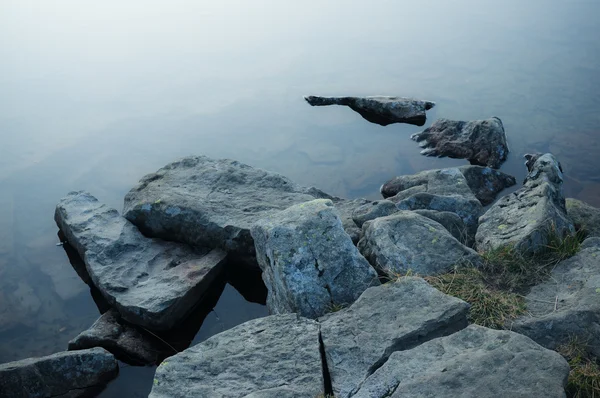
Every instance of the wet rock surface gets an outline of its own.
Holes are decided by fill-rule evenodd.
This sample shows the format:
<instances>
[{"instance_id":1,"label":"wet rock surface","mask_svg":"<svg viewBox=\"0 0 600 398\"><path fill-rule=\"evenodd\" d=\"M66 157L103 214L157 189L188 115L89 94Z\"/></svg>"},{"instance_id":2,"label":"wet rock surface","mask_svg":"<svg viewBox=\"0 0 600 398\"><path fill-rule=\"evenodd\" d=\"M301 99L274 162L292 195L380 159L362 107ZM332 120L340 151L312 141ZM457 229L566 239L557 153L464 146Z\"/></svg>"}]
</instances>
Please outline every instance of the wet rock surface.
<instances>
[{"instance_id":1,"label":"wet rock surface","mask_svg":"<svg viewBox=\"0 0 600 398\"><path fill-rule=\"evenodd\" d=\"M458 167L459 171L463 174L467 181L469 187L477 199L485 206L489 205L495 200L498 193L505 189L515 185L516 181L515 177L489 167L485 167L472 165Z\"/></svg>"},{"instance_id":2,"label":"wet rock surface","mask_svg":"<svg viewBox=\"0 0 600 398\"><path fill-rule=\"evenodd\" d=\"M360 115L369 122L385 126L394 123L406 123L421 126L425 125L426 117L426 111L434 107L434 102L401 97L385 96L361 97L332 97L306 96L305 100L312 106L340 105L349 107Z\"/></svg>"},{"instance_id":3,"label":"wet rock surface","mask_svg":"<svg viewBox=\"0 0 600 398\"><path fill-rule=\"evenodd\" d=\"M303 187L279 174L252 167L236 161L226 159L216 160L203 156L192 156L170 163L156 172L146 176L125 196L124 216L139 228L145 235L205 247L217 247L240 254L254 255L254 246L250 233L250 227L258 220L274 214L292 205L320 198L331 197L315 188Z\"/></svg>"},{"instance_id":4,"label":"wet rock surface","mask_svg":"<svg viewBox=\"0 0 600 398\"><path fill-rule=\"evenodd\" d=\"M430 127L419 133L414 134L410 137L419 143L420 147L424 148L420 153L427 156L448 157L468 160L471 164L491 167L497 169L506 160L509 150L503 125L500 119L495 116L489 119L470 121L456 121L445 119L439 119Z\"/></svg>"},{"instance_id":5,"label":"wet rock surface","mask_svg":"<svg viewBox=\"0 0 600 398\"><path fill-rule=\"evenodd\" d=\"M576 229L581 229L586 233L588 237L600 237L600 209L597 208L577 199L567 198L566 201L566 208L568 216L573 223Z\"/></svg>"},{"instance_id":6,"label":"wet rock surface","mask_svg":"<svg viewBox=\"0 0 600 398\"><path fill-rule=\"evenodd\" d=\"M156 398L191 397L315 397L324 392L324 385L319 346L319 326L317 322L299 317L295 314L285 314L252 320L214 336L209 339L165 360L157 369L150 397Z\"/></svg>"},{"instance_id":7,"label":"wet rock surface","mask_svg":"<svg viewBox=\"0 0 600 398\"><path fill-rule=\"evenodd\" d=\"M457 266L468 264L478 266L481 262L480 256L473 250L463 245L444 228L440 223L410 211L401 211L390 216L378 218L367 222L363 225L363 237L359 242L358 248L365 257L380 272L386 274L406 274L409 270L418 275L434 275L446 272Z\"/></svg>"},{"instance_id":8,"label":"wet rock surface","mask_svg":"<svg viewBox=\"0 0 600 398\"><path fill-rule=\"evenodd\" d=\"M501 247L513 246L521 252L534 253L544 250L550 234L555 234L560 237L574 233L574 227L567 215L563 193L563 174L558 161L551 153L528 158L527 164L529 172L522 188L509 195L502 197L484 214L479 218L479 225L476 236L476 245L479 250L489 250Z\"/></svg>"},{"instance_id":9,"label":"wet rock surface","mask_svg":"<svg viewBox=\"0 0 600 398\"><path fill-rule=\"evenodd\" d=\"M221 250L192 249L187 245L147 238L131 223L119 215L117 211L99 203L97 199L88 193L82 191L71 193L60 201L56 208L55 221L70 243L84 260L88 272L93 282L110 304L114 306L126 321L154 330L167 330L185 317L222 271L227 255Z\"/></svg>"},{"instance_id":10,"label":"wet rock surface","mask_svg":"<svg viewBox=\"0 0 600 398\"><path fill-rule=\"evenodd\" d=\"M61 352L48 356L36 358L30 358L18 361L0 364L0 397L5 398L30 397L70 397L95 396L102 389L105 384L117 376L118 372L117 362L112 354L102 348L94 348L87 350Z\"/></svg>"},{"instance_id":11,"label":"wet rock surface","mask_svg":"<svg viewBox=\"0 0 600 398\"><path fill-rule=\"evenodd\" d=\"M68 343L68 350L78 350L96 347L101 347L107 350L124 362L134 365L149 365L157 363L161 357L173 352L165 343L161 342L155 337L151 337L147 334L143 334L133 326L123 322L119 313L115 310L110 310L105 313L88 329L84 331Z\"/></svg>"},{"instance_id":12,"label":"wet rock surface","mask_svg":"<svg viewBox=\"0 0 600 398\"><path fill-rule=\"evenodd\" d=\"M405 277L396 282L367 289L353 305L340 311L329 314L321 319L321 334L326 361L331 379L334 395L340 398L350 397L357 392L361 384L396 351L406 350L431 339L450 334L467 326L467 318L468 304L456 298L445 295L432 287L421 278Z\"/></svg>"},{"instance_id":13,"label":"wet rock surface","mask_svg":"<svg viewBox=\"0 0 600 398\"><path fill-rule=\"evenodd\" d=\"M580 342L584 342L591 350L595 356L600 357L600 237L587 238L583 243L580 252L574 256L561 262L553 269L550 279L532 288L530 292L526 297L527 310L528 314L519 318L509 326L515 331L528 336L543 346L554 349L576 337Z\"/></svg>"},{"instance_id":14,"label":"wet rock surface","mask_svg":"<svg viewBox=\"0 0 600 398\"><path fill-rule=\"evenodd\" d=\"M392 353L386 363L367 378L353 398L414 397L484 397L488 398L503 397L565 397L564 390L569 372L569 365L558 353L545 349L526 337L509 331L494 330L475 325L470 326L451 335L431 340L411 349Z\"/></svg>"},{"instance_id":15,"label":"wet rock surface","mask_svg":"<svg viewBox=\"0 0 600 398\"><path fill-rule=\"evenodd\" d=\"M260 221L252 227L251 232L255 245L258 262L263 272L263 279L268 289L267 305L271 314L284 313L296 313L309 318L316 318L327 312L333 307L348 305L355 301L366 288L379 284L376 272L362 256L352 242L349 236L343 229L339 214L329 199L319 199L296 205Z\"/></svg>"}]
</instances>

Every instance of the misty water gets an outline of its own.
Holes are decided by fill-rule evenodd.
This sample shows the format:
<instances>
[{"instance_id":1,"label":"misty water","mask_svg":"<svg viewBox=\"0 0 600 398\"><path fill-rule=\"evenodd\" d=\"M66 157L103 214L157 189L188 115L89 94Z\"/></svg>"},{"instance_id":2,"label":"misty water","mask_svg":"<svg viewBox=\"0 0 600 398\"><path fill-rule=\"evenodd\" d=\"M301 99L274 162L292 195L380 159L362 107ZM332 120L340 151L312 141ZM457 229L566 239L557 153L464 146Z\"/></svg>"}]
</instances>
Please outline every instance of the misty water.
<instances>
[{"instance_id":1,"label":"misty water","mask_svg":"<svg viewBox=\"0 0 600 398\"><path fill-rule=\"evenodd\" d=\"M512 153L501 169L521 181L525 175L523 153L552 151L561 162L566 175L565 194L600 207L600 4L597 0L469 1L288 1L266 0L83 2L79 1L5 0L0 3L0 363L65 350L69 340L91 325L101 311L60 245L52 213L58 200L70 191L85 189L113 208L121 209L125 193L143 176L180 157L195 154L234 159L283 174L304 185L315 186L336 196L377 198L380 185L393 176L467 163L463 160L424 158L409 135L423 129L412 125L377 126L344 107L311 108L303 100L302 95L400 95L435 101L437 106L429 112L426 127L438 118L469 120L498 116L503 120ZM252 318L268 315L265 306L247 300L229 283L193 338L195 343ZM123 365L119 376L101 396L148 396L155 368Z\"/></svg>"}]
</instances>

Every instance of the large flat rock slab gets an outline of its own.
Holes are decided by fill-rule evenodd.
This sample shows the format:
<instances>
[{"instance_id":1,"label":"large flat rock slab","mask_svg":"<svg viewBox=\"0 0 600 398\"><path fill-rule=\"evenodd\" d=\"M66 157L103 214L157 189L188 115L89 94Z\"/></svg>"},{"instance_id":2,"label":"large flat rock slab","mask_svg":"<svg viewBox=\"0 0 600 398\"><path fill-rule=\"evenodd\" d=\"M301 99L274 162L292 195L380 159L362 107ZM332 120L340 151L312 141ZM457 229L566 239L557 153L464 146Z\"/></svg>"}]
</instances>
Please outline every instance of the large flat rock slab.
<instances>
[{"instance_id":1,"label":"large flat rock slab","mask_svg":"<svg viewBox=\"0 0 600 398\"><path fill-rule=\"evenodd\" d=\"M530 339L514 332L494 330L475 325L470 326L454 334L429 341L412 349L392 353L387 362L366 380L353 398L450 397L494 398L499 397L553 397L560 398L565 397L564 390L569 372L569 366L565 359L559 354L541 347Z\"/></svg>"},{"instance_id":2,"label":"large flat rock slab","mask_svg":"<svg viewBox=\"0 0 600 398\"><path fill-rule=\"evenodd\" d=\"M287 209L259 221L250 230L255 243L257 259L263 272L262 276L268 290L267 305L271 314L286 313L296 313L309 318L316 318L336 307L349 305L355 301L366 288L379 284L377 273L355 247L349 235L345 232L337 210L330 199L318 199L292 206Z\"/></svg>"},{"instance_id":3,"label":"large flat rock slab","mask_svg":"<svg viewBox=\"0 0 600 398\"><path fill-rule=\"evenodd\" d=\"M550 278L545 282L533 287L526 297L527 314L517 319L509 326L515 331L528 336L543 346L554 349L563 344L568 343L571 338L577 337L579 341L586 343L595 356L600 357L600 238L594 237L585 240L579 253L572 257L559 263L553 270Z\"/></svg>"},{"instance_id":4,"label":"large flat rock slab","mask_svg":"<svg viewBox=\"0 0 600 398\"><path fill-rule=\"evenodd\" d=\"M0 398L57 397L66 397L95 396L96 394L90 395L92 391L97 392L102 389L105 384L118 375L118 367L116 359L107 351L102 348L94 348L86 350L62 352L43 357L25 359L18 361L0 364Z\"/></svg>"},{"instance_id":5,"label":"large flat rock slab","mask_svg":"<svg viewBox=\"0 0 600 398\"><path fill-rule=\"evenodd\" d=\"M448 230L439 223L435 221L411 211L399 211L398 213L366 222L363 226L363 236L359 242L358 247L360 251L379 272L390 274L406 274L409 270L418 275L434 275L447 272L454 267L467 264L478 266L481 262L480 256L473 250L465 246L452 236Z\"/></svg>"},{"instance_id":6,"label":"large flat rock slab","mask_svg":"<svg viewBox=\"0 0 600 398\"><path fill-rule=\"evenodd\" d=\"M476 243L478 250L483 251L512 246L517 250L526 253L537 253L544 250L552 234L561 237L575 232L574 227L566 212L563 190L563 175L561 167L557 159L551 154L529 156L527 164L529 172L522 188L500 199L490 207L488 211L480 217L478 229L476 235Z\"/></svg>"},{"instance_id":7,"label":"large flat rock slab","mask_svg":"<svg viewBox=\"0 0 600 398\"><path fill-rule=\"evenodd\" d=\"M170 163L156 172L143 177L140 181L125 197L124 216L143 231L148 236L204 247L217 247L243 255L254 255L254 245L250 233L250 228L256 221L274 214L292 205L320 198L331 198L317 189L304 187L279 174L252 167L236 161L226 159L216 160L203 156L192 156Z\"/></svg>"},{"instance_id":8,"label":"large flat rock slab","mask_svg":"<svg viewBox=\"0 0 600 398\"><path fill-rule=\"evenodd\" d=\"M335 396L339 398L351 397L357 392L361 384L378 368L385 363L393 352L407 350L426 341L453 333L467 326L467 314L469 305L463 301L446 295L435 289L422 279L413 277L404 277L395 282L367 289L352 306L321 318L321 335L327 364Z\"/></svg>"},{"instance_id":9,"label":"large flat rock slab","mask_svg":"<svg viewBox=\"0 0 600 398\"><path fill-rule=\"evenodd\" d=\"M499 168L508 156L509 150L503 125L498 116L483 120L467 121L456 121L445 119L439 119L428 128L421 132L412 135L411 139L416 140L423 149L420 153L427 156L448 157L462 159L467 159L471 164Z\"/></svg>"},{"instance_id":10,"label":"large flat rock slab","mask_svg":"<svg viewBox=\"0 0 600 398\"><path fill-rule=\"evenodd\" d=\"M311 106L317 106L338 105L347 106L359 114L367 121L384 126L394 123L405 123L420 126L424 126L426 119L426 111L434 107L434 102L402 97L386 96L356 97L334 97L306 96L305 99Z\"/></svg>"},{"instance_id":11,"label":"large flat rock slab","mask_svg":"<svg viewBox=\"0 0 600 398\"><path fill-rule=\"evenodd\" d=\"M75 248L86 264L86 268L93 282L110 304L114 306L126 321L151 329L168 330L188 314L222 271L226 261L226 253L220 250L194 249L187 245L147 238L130 222L86 192L71 192L57 204L55 215L56 223L65 235L69 244Z\"/></svg>"},{"instance_id":12,"label":"large flat rock slab","mask_svg":"<svg viewBox=\"0 0 600 398\"><path fill-rule=\"evenodd\" d=\"M316 397L324 392L324 385L319 346L319 323L300 317L295 314L285 314L252 320L209 338L209 339L165 360L157 369L150 397L155 398L198 397L212 398L247 397Z\"/></svg>"}]
</instances>

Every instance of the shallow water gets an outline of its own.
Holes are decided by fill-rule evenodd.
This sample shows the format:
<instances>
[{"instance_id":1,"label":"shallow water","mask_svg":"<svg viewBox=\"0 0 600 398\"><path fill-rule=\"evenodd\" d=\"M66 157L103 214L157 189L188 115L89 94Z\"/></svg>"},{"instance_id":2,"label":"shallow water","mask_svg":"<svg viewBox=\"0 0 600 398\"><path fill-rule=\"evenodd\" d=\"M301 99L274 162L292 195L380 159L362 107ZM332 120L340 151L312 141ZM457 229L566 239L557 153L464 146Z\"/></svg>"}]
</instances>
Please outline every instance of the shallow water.
<instances>
[{"instance_id":1,"label":"shallow water","mask_svg":"<svg viewBox=\"0 0 600 398\"><path fill-rule=\"evenodd\" d=\"M345 107L312 108L302 101L302 95L401 95L436 101L426 126L439 117L467 120L499 116L505 125L512 153L502 169L522 180L525 172L521 157L526 152L551 151L559 157L567 177L565 193L600 207L600 33L598 1L564 0L487 2L474 0L420 2L315 0L294 3L275 1L106 1L102 2L9 0L0 3L0 255L0 363L65 349L68 341L93 323L100 313L86 285L79 278L58 242L53 216L55 203L70 190L87 189L105 203L121 210L123 196L140 177L183 155L196 154L233 158L258 167L280 172L304 185L313 185L337 196L378 198L378 187L392 176L465 163L461 160L424 158L408 136L422 128L408 125L375 126ZM209 313L196 338L196 342L266 312L265 308L245 301L234 288L227 286L214 312ZM102 396L145 396L151 387L152 368L123 367L119 378L109 386Z\"/></svg>"}]
</instances>

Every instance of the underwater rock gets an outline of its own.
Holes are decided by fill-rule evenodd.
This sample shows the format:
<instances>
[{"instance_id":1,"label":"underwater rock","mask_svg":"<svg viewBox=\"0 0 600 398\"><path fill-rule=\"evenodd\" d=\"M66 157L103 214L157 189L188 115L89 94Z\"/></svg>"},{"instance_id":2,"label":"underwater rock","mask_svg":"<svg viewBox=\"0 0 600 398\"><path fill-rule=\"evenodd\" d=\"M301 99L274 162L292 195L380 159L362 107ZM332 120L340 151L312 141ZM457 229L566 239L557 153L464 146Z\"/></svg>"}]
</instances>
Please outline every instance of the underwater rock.
<instances>
[{"instance_id":1,"label":"underwater rock","mask_svg":"<svg viewBox=\"0 0 600 398\"><path fill-rule=\"evenodd\" d=\"M411 211L399 211L398 213L366 222L363 226L363 235L358 245L359 250L380 273L395 275L400 274L404 275L410 271L418 275L434 275L447 272L455 266L468 263L475 266L481 263L480 256L473 250L463 245L441 225L437 222Z\"/></svg>"},{"instance_id":2,"label":"underwater rock","mask_svg":"<svg viewBox=\"0 0 600 398\"><path fill-rule=\"evenodd\" d=\"M528 160L527 164L529 172L521 189L501 198L491 206L489 210L480 217L476 238L476 243L478 250L485 251L503 247L513 246L520 252L535 253L545 249L551 234L560 237L574 233L574 227L567 215L563 193L563 175L559 162L551 153L537 156L526 155Z\"/></svg>"},{"instance_id":3,"label":"underwater rock","mask_svg":"<svg viewBox=\"0 0 600 398\"><path fill-rule=\"evenodd\" d=\"M294 314L284 314L251 320L214 336L165 360L157 369L152 390L150 394L151 398L170 398L174 396L190 397L316 397L324 392L324 384L320 352L318 323Z\"/></svg>"},{"instance_id":4,"label":"underwater rock","mask_svg":"<svg viewBox=\"0 0 600 398\"><path fill-rule=\"evenodd\" d=\"M359 114L365 119L370 122L384 126L394 123L406 123L421 126L425 125L426 117L426 111L434 107L434 102L401 97L387 96L357 97L334 97L304 96L305 100L312 106L342 105L347 106Z\"/></svg>"},{"instance_id":5,"label":"underwater rock","mask_svg":"<svg viewBox=\"0 0 600 398\"><path fill-rule=\"evenodd\" d=\"M226 263L226 253L217 249L213 250L193 248L187 245L147 238L130 222L86 192L72 192L60 201L56 208L55 220L71 246L75 248L85 263L88 272L93 282L110 304L116 308L126 321L154 330L168 330L187 315L221 273Z\"/></svg>"},{"instance_id":6,"label":"underwater rock","mask_svg":"<svg viewBox=\"0 0 600 398\"><path fill-rule=\"evenodd\" d=\"M600 357L600 238L596 237L586 239L581 246L581 251L574 256L561 262L553 268L550 279L533 287L526 297L527 313L506 326L519 333L526 335L545 347L555 349L560 345L569 343L574 338L588 346L594 356Z\"/></svg>"},{"instance_id":7,"label":"underwater rock","mask_svg":"<svg viewBox=\"0 0 600 398\"><path fill-rule=\"evenodd\" d=\"M0 398L28 397L67 397L96 396L105 384L117 376L118 372L117 362L111 353L102 348L94 348L85 350L61 352L43 357L25 359L18 361L0 364Z\"/></svg>"},{"instance_id":8,"label":"underwater rock","mask_svg":"<svg viewBox=\"0 0 600 398\"><path fill-rule=\"evenodd\" d=\"M495 116L489 119L470 121L456 121L445 119L439 119L430 127L419 133L412 134L411 138L419 143L420 147L424 148L420 153L427 156L448 157L468 160L471 164L491 167L497 169L506 160L509 150L503 125L500 119Z\"/></svg>"},{"instance_id":9,"label":"underwater rock","mask_svg":"<svg viewBox=\"0 0 600 398\"><path fill-rule=\"evenodd\" d=\"M357 299L364 290L379 283L377 273L361 255L343 228L337 211L329 199L319 199L292 206L285 210L258 221L250 230L255 243L257 259L263 273L262 277L268 290L267 305L271 314L296 313L307 318L316 318L337 307L349 305Z\"/></svg>"},{"instance_id":10,"label":"underwater rock","mask_svg":"<svg viewBox=\"0 0 600 398\"><path fill-rule=\"evenodd\" d=\"M250 228L258 220L274 214L293 205L319 198L332 198L316 188L304 187L279 174L252 167L236 161L224 159L216 160L203 156L191 156L171 163L157 171L144 177L125 197L124 216L134 224L147 236L204 247L218 247L236 254L254 256L254 243L250 234Z\"/></svg>"},{"instance_id":11,"label":"underwater rock","mask_svg":"<svg viewBox=\"0 0 600 398\"><path fill-rule=\"evenodd\" d=\"M411 349L392 353L387 361L369 377L365 381L353 398L448 397L475 397L479 398L514 397L551 397L562 398L570 369L568 363L560 354L542 347L526 337L510 331L489 329L476 325L471 325L466 328L451 335L431 340Z\"/></svg>"},{"instance_id":12,"label":"underwater rock","mask_svg":"<svg viewBox=\"0 0 600 398\"><path fill-rule=\"evenodd\" d=\"M432 287L421 278L405 277L395 282L367 289L356 302L349 307L327 315L321 319L321 335L327 364L335 397L346 398L353 396L364 381L396 351L404 351L429 340L450 334L466 327L467 321L468 304L461 300L444 294Z\"/></svg>"}]
</instances>

